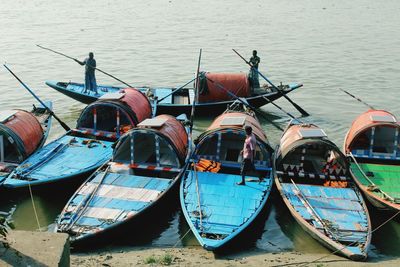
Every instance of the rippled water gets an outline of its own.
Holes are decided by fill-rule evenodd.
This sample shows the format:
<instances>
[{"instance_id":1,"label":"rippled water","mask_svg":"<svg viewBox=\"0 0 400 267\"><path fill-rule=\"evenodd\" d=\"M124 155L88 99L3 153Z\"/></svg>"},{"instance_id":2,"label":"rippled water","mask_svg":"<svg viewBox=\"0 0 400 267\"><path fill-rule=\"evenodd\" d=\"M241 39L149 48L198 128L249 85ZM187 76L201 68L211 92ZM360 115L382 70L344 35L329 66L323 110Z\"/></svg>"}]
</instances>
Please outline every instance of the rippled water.
<instances>
[{"instance_id":1,"label":"rippled water","mask_svg":"<svg viewBox=\"0 0 400 267\"><path fill-rule=\"evenodd\" d=\"M247 1L239 0L203 1L193 0L113 1L102 0L89 2L75 0L49 1L0 0L0 60L7 63L41 98L53 100L57 115L70 125L74 125L83 105L68 98L45 86L46 79L83 81L83 68L72 61L40 49L34 44L40 44L82 59L92 50L95 54L98 67L131 84L157 86L179 86L192 78L196 69L199 48L203 48L202 69L215 72L247 72L248 68L230 49L235 48L249 57L253 49L257 49L261 58L260 70L274 82L303 82L305 87L289 95L313 116L309 120L320 125L341 148L345 133L353 119L367 108L340 92L339 88L347 89L377 108L384 108L399 116L400 52L400 39L399 24L400 2L395 0L355 0L351 1L307 0L302 1L290 0L273 1L269 0ZM257 239L246 247L269 251L289 250L314 251L325 252L323 248L301 230L279 200L279 196L274 196L274 203L265 214L266 222L255 235ZM28 108L35 101L3 68L0 72L0 108ZM150 239L144 239L143 243L148 244L173 246L187 231L187 226L176 207L165 218L165 225L157 228ZM400 255L398 244L400 229L398 223L391 222L374 235L371 253L373 257ZM17 229L35 229L36 225L30 200L22 196L17 200L2 200L4 209L14 204L19 205L14 216ZM57 201L41 196L36 202L41 225L50 225L68 197L63 196ZM265 122L264 127L273 145L279 141L280 132ZM213 118L196 120L197 134L206 128ZM274 119L287 118L284 114L266 105L265 109ZM98 83L120 85L110 78L97 73ZM64 131L56 122L52 129L50 139L54 139ZM284 100L278 100L279 104L293 114L297 112ZM381 214L371 213L375 227L382 221ZM181 241L185 245L197 244L190 234Z\"/></svg>"}]
</instances>

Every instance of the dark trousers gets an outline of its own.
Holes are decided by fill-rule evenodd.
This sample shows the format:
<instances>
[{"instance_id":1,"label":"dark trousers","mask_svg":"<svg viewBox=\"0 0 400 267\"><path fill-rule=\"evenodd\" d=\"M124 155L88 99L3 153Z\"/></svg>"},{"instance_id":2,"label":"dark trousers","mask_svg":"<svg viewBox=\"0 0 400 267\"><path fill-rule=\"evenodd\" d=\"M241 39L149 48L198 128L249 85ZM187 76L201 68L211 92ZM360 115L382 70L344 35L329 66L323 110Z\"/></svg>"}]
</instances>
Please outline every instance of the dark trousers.
<instances>
[{"instance_id":1,"label":"dark trousers","mask_svg":"<svg viewBox=\"0 0 400 267\"><path fill-rule=\"evenodd\" d=\"M245 159L247 158L243 159L241 169L242 183L245 183L245 177L247 173L247 172L252 170L255 171L255 169L254 162L250 159Z\"/></svg>"}]
</instances>

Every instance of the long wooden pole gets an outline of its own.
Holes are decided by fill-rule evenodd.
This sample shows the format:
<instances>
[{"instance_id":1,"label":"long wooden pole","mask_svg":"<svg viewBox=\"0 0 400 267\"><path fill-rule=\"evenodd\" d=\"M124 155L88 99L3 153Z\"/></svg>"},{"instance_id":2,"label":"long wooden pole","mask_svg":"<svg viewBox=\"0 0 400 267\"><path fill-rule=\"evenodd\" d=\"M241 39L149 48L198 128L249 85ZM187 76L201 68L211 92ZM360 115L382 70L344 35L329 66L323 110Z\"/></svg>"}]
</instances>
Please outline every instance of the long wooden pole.
<instances>
[{"instance_id":1,"label":"long wooden pole","mask_svg":"<svg viewBox=\"0 0 400 267\"><path fill-rule=\"evenodd\" d=\"M38 100L41 105L46 108L46 109L60 124L66 131L70 131L71 130L69 126L65 123L45 104L25 83L4 64L3 66L11 73L26 90L37 100Z\"/></svg>"},{"instance_id":2,"label":"long wooden pole","mask_svg":"<svg viewBox=\"0 0 400 267\"><path fill-rule=\"evenodd\" d=\"M276 86L265 76L248 61L234 49L232 49L242 60L254 70L263 78L276 90L293 105L303 116L310 116L310 114L308 113L302 108L297 104L290 99L283 91Z\"/></svg>"},{"instance_id":3,"label":"long wooden pole","mask_svg":"<svg viewBox=\"0 0 400 267\"><path fill-rule=\"evenodd\" d=\"M345 93L351 97L355 99L369 108L375 110L375 108L362 100L354 95L343 89L340 88L338 89Z\"/></svg>"},{"instance_id":4,"label":"long wooden pole","mask_svg":"<svg viewBox=\"0 0 400 267\"><path fill-rule=\"evenodd\" d=\"M133 86L122 80L113 75L102 70L96 67L89 65L88 66L90 67L97 70L98 71L120 82L124 84L129 87L133 88ZM54 50L40 45L35 45L42 49L50 51L54 53L65 57L75 61L80 61L77 59L60 52Z\"/></svg>"}]
</instances>

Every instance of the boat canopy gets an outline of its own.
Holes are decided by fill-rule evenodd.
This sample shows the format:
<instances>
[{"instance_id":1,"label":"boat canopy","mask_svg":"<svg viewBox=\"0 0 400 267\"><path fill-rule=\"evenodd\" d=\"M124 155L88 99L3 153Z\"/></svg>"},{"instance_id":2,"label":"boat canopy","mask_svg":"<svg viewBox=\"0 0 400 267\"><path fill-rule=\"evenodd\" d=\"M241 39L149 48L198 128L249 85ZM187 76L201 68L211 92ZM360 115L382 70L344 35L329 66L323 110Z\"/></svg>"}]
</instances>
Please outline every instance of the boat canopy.
<instances>
[{"instance_id":1,"label":"boat canopy","mask_svg":"<svg viewBox=\"0 0 400 267\"><path fill-rule=\"evenodd\" d=\"M307 176L313 178L334 178L339 177L345 181L348 168L348 164L345 157L336 145L327 138L327 136L323 130L316 126L311 124L296 124L288 127L281 139L279 149L276 153L276 168L277 172L301 173L303 177Z\"/></svg>"},{"instance_id":2,"label":"boat canopy","mask_svg":"<svg viewBox=\"0 0 400 267\"><path fill-rule=\"evenodd\" d=\"M249 97L251 93L251 89L247 75L248 74L242 73L210 73L208 72L201 75L199 95L199 103L215 102L231 100L235 97L226 92L226 90L238 97Z\"/></svg>"},{"instance_id":3,"label":"boat canopy","mask_svg":"<svg viewBox=\"0 0 400 267\"><path fill-rule=\"evenodd\" d=\"M242 159L240 153L243 148L244 141L246 137L244 129L245 126L251 126L256 137L257 143L255 162L255 165L271 166L270 158L273 151L268 142L267 137L258 121L252 116L243 112L228 112L217 117L204 133L198 137L196 153L198 159L202 158L216 161L224 163L240 163Z\"/></svg>"},{"instance_id":4,"label":"boat canopy","mask_svg":"<svg viewBox=\"0 0 400 267\"><path fill-rule=\"evenodd\" d=\"M44 133L40 123L34 115L26 111L19 110L0 111L0 162L20 163L27 157L35 151L43 139Z\"/></svg>"},{"instance_id":5,"label":"boat canopy","mask_svg":"<svg viewBox=\"0 0 400 267\"><path fill-rule=\"evenodd\" d=\"M87 106L82 112L77 122L77 131L88 131L98 135L117 138L137 125L138 123L151 116L151 105L148 99L144 94L137 90L132 88L129 88L118 91L120 92L106 94L101 97L95 102Z\"/></svg>"},{"instance_id":6,"label":"boat canopy","mask_svg":"<svg viewBox=\"0 0 400 267\"><path fill-rule=\"evenodd\" d=\"M356 157L386 159L391 159L400 160L400 147L399 149L400 138L399 134L400 130L400 124L394 115L384 110L369 110L357 117L353 122L351 127L346 136L345 140L344 149L346 153L351 153Z\"/></svg>"},{"instance_id":7,"label":"boat canopy","mask_svg":"<svg viewBox=\"0 0 400 267\"><path fill-rule=\"evenodd\" d=\"M188 139L187 133L183 125L175 117L167 115L160 115L151 119L147 119L140 123L137 128L133 129L124 135L119 141L113 153L113 162L136 165L147 165L159 167L167 167L178 168L182 167L187 151Z\"/></svg>"}]
</instances>

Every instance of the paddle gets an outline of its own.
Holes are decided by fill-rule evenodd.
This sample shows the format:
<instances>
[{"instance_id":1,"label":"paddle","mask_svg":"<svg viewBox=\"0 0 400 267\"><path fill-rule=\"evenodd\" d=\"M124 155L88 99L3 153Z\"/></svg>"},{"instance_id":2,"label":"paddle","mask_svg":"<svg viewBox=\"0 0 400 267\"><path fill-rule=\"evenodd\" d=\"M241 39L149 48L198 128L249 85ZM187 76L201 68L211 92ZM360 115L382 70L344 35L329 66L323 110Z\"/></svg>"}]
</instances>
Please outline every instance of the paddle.
<instances>
[{"instance_id":1,"label":"paddle","mask_svg":"<svg viewBox=\"0 0 400 267\"><path fill-rule=\"evenodd\" d=\"M131 85L121 80L113 75L110 74L98 68L93 66L87 65L88 66L95 69L100 72L122 83L129 87L134 88ZM70 59L75 61L77 62L81 62L77 59L72 57L57 51L53 50L49 48L44 47L40 45L35 45L42 49L47 50L52 52Z\"/></svg>"},{"instance_id":2,"label":"paddle","mask_svg":"<svg viewBox=\"0 0 400 267\"><path fill-rule=\"evenodd\" d=\"M37 100L39 101L42 106L46 108L46 109L60 124L66 131L70 131L71 130L69 126L66 124L57 116L55 114L49 107L47 107L43 101L41 101L39 97L35 95L31 89L15 74L4 64L2 65L13 75L26 90Z\"/></svg>"},{"instance_id":3,"label":"paddle","mask_svg":"<svg viewBox=\"0 0 400 267\"><path fill-rule=\"evenodd\" d=\"M297 104L290 99L282 90L277 87L266 77L260 72L249 62L241 55L234 49L231 49L253 69L263 78L276 90L292 104L303 116L310 116L310 114L308 113Z\"/></svg>"},{"instance_id":4,"label":"paddle","mask_svg":"<svg viewBox=\"0 0 400 267\"><path fill-rule=\"evenodd\" d=\"M197 78L194 78L185 84L181 86L180 87L175 89L170 93L158 100L157 99L157 103L159 103L171 95L178 91L182 89L190 83L194 81Z\"/></svg>"},{"instance_id":5,"label":"paddle","mask_svg":"<svg viewBox=\"0 0 400 267\"><path fill-rule=\"evenodd\" d=\"M207 80L208 80L227 93L233 98L236 100L237 100L243 104L245 106L249 108L255 112L259 114L266 120L278 129L282 131L285 131L282 128L271 120L266 117L262 112L257 110L257 109L241 99L231 92L225 88L219 83L214 81L206 76L205 76Z\"/></svg>"},{"instance_id":6,"label":"paddle","mask_svg":"<svg viewBox=\"0 0 400 267\"><path fill-rule=\"evenodd\" d=\"M370 109L375 110L375 108L370 105L359 98L355 96L347 91L343 89L340 88L338 89L350 96L358 101L363 104L370 108Z\"/></svg>"},{"instance_id":7,"label":"paddle","mask_svg":"<svg viewBox=\"0 0 400 267\"><path fill-rule=\"evenodd\" d=\"M290 179L298 194L297 194L300 200L309 212L323 227L326 234L331 236L332 239L334 237L333 233L329 230L329 226L325 224L325 223L321 218L316 211L311 205L306 198L298 186L294 183L293 179Z\"/></svg>"}]
</instances>

